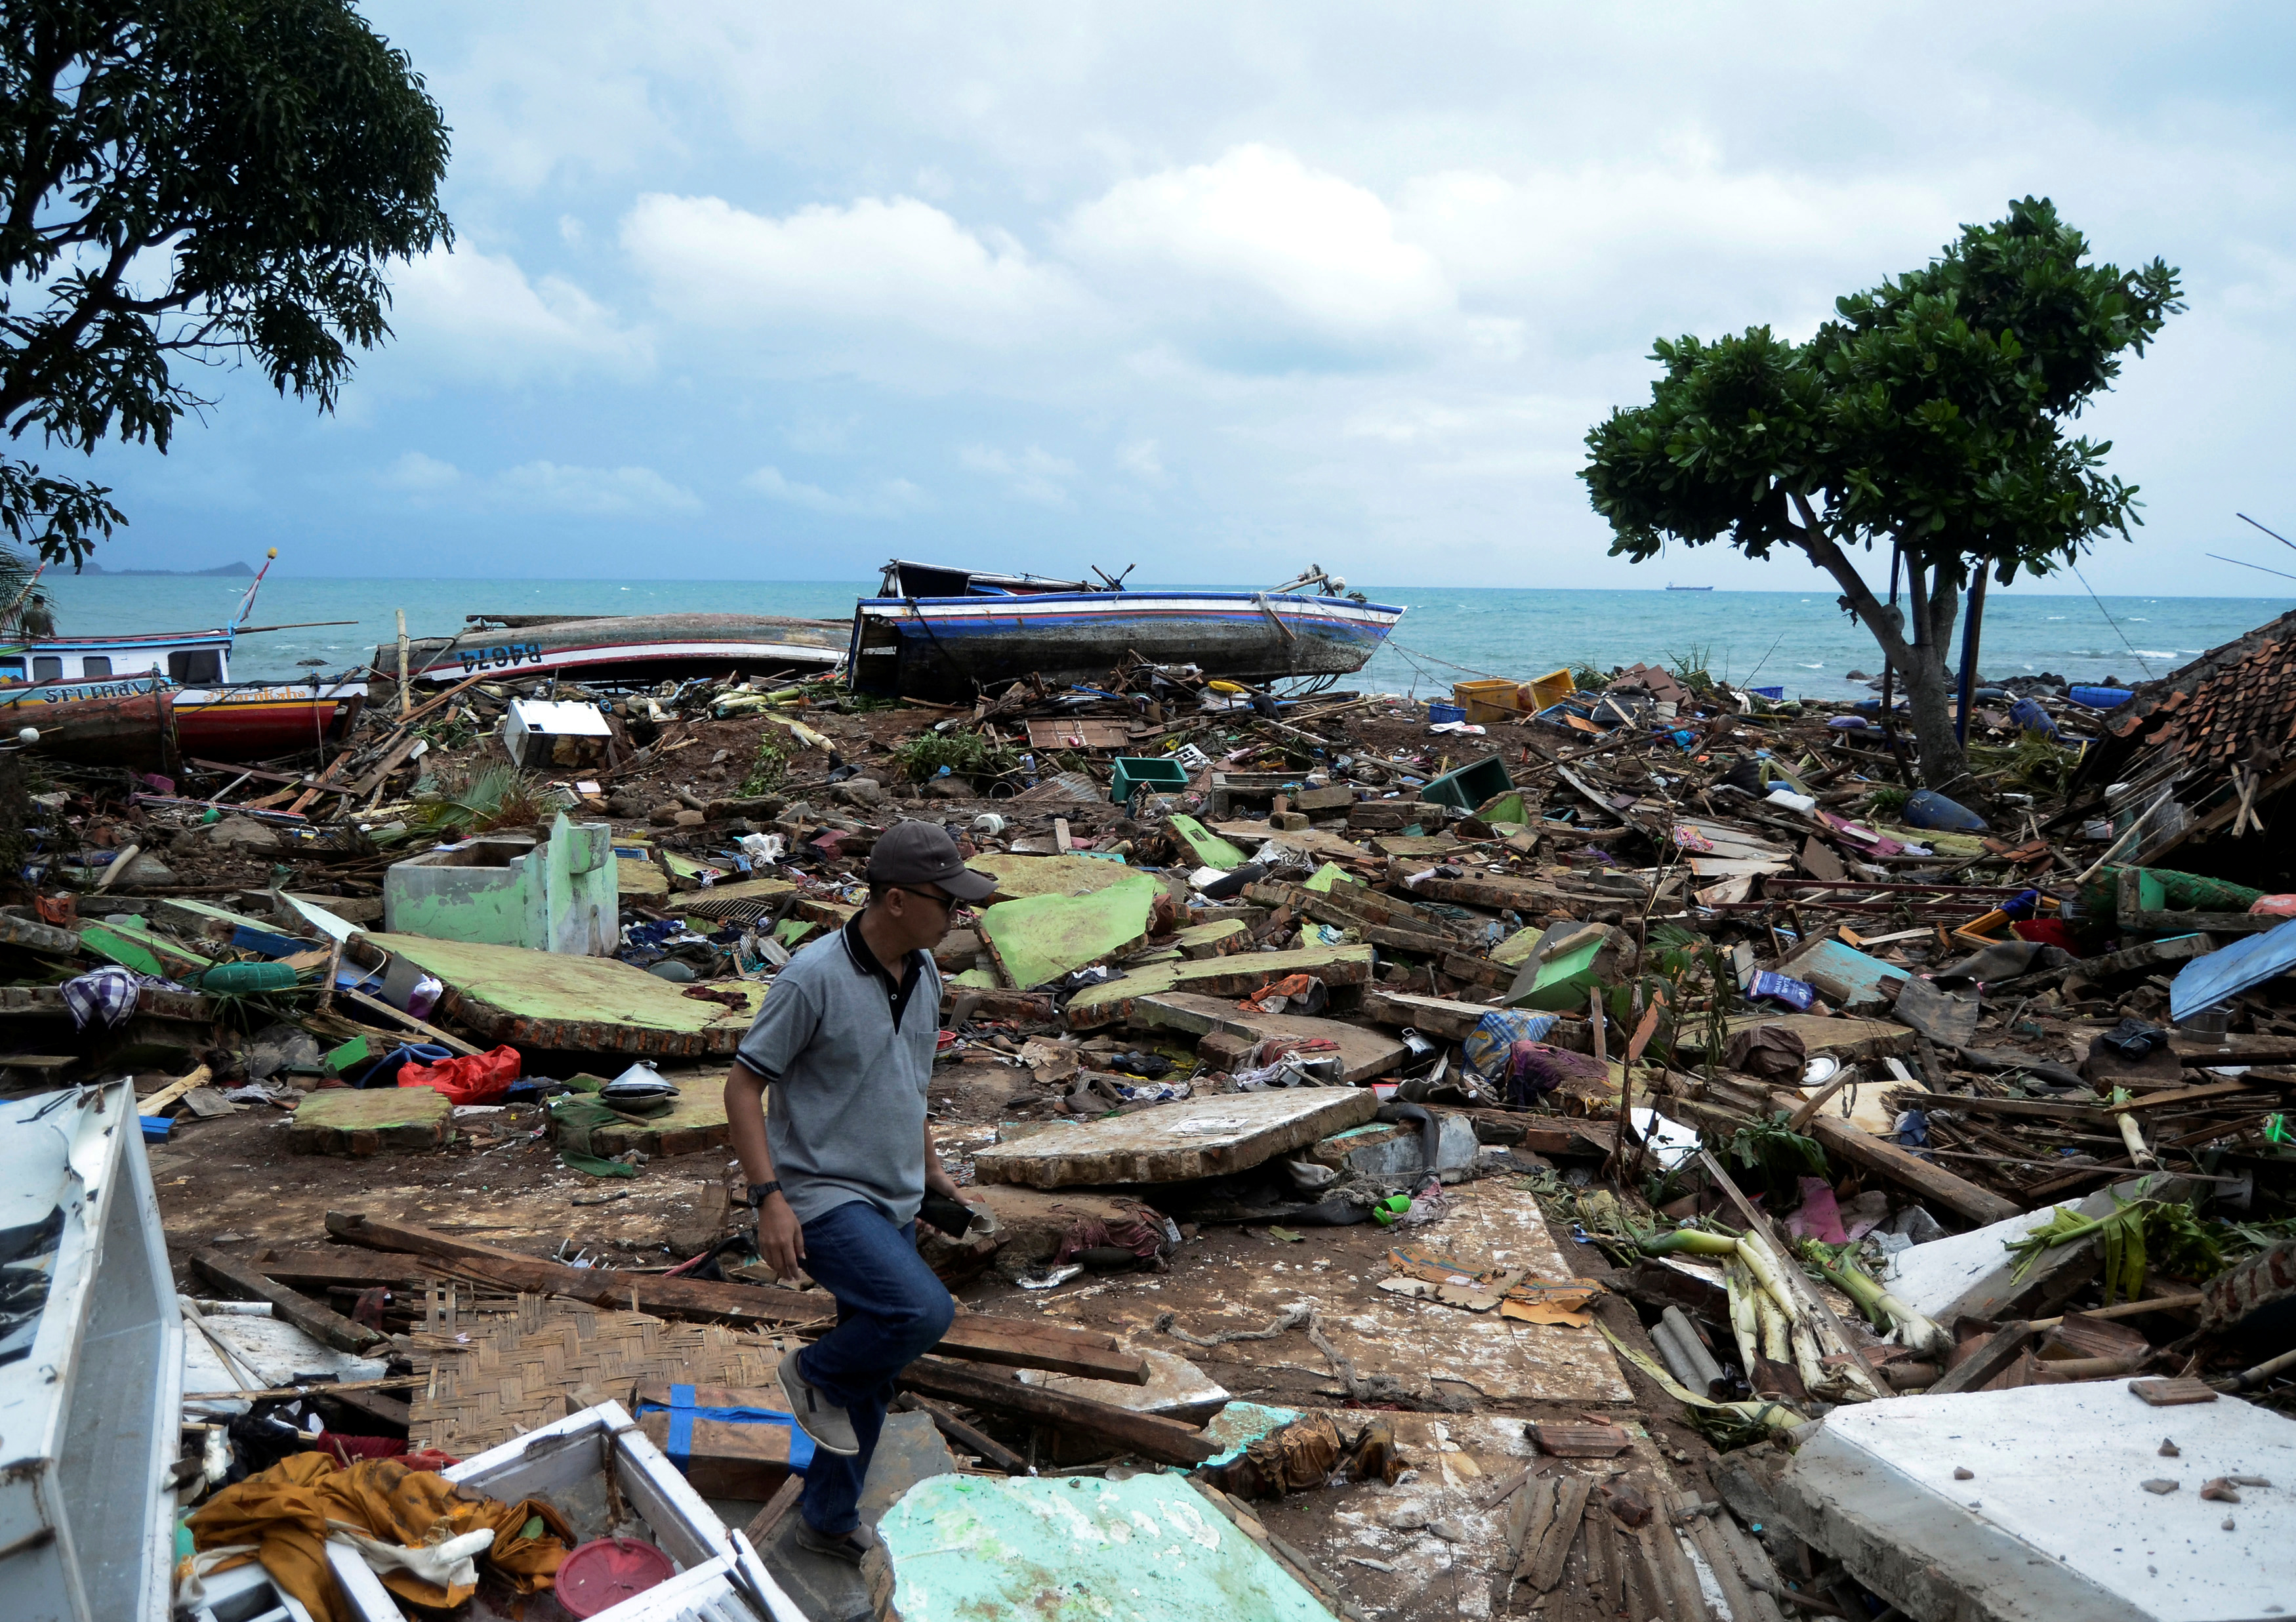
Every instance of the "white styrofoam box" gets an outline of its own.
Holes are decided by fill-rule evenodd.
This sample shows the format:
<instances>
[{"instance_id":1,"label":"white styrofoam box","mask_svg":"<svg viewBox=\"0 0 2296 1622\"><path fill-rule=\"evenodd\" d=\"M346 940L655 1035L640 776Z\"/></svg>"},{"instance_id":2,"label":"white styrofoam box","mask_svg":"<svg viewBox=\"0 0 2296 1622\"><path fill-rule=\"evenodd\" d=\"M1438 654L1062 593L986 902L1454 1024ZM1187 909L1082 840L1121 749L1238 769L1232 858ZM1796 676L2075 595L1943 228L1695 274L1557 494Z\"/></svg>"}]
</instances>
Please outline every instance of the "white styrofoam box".
<instances>
[{"instance_id":1,"label":"white styrofoam box","mask_svg":"<svg viewBox=\"0 0 2296 1622\"><path fill-rule=\"evenodd\" d=\"M524 768L530 750L536 750L537 764L548 765L551 740L568 737L607 739L612 734L603 713L592 703L512 699L501 723L502 738L513 763Z\"/></svg>"},{"instance_id":2,"label":"white styrofoam box","mask_svg":"<svg viewBox=\"0 0 2296 1622\"><path fill-rule=\"evenodd\" d=\"M0 1363L0 1599L7 1616L77 1622L160 1622L168 1615L174 1552L174 1494L162 1488L178 1449L184 1334L131 1083L124 1081L0 1102L0 1265L44 1271L49 1282L27 1354Z\"/></svg>"},{"instance_id":3,"label":"white styrofoam box","mask_svg":"<svg viewBox=\"0 0 2296 1622\"><path fill-rule=\"evenodd\" d=\"M202 1578L202 1600L179 1613L178 1622L315 1622L308 1610L280 1589L259 1562L253 1562Z\"/></svg>"},{"instance_id":4,"label":"white styrofoam box","mask_svg":"<svg viewBox=\"0 0 2296 1622\"><path fill-rule=\"evenodd\" d=\"M445 1478L501 1500L554 1499L584 1486L612 1466L614 1485L678 1569L670 1580L597 1613L592 1622L809 1622L806 1615L779 1586L743 1536L727 1527L668 1460L639 1429L622 1405L610 1402L578 1412L477 1455L443 1472ZM330 1544L330 1564L359 1622L403 1622L397 1604L352 1547Z\"/></svg>"}]
</instances>

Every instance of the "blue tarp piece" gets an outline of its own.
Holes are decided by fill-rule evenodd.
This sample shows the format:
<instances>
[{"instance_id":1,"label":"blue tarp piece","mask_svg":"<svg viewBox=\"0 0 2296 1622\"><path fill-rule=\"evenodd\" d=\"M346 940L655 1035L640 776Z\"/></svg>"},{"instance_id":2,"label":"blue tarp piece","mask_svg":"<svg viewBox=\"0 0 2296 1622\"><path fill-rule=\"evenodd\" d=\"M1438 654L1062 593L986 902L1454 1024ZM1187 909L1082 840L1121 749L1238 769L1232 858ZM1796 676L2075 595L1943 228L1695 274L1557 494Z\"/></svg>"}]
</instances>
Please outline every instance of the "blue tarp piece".
<instances>
[{"instance_id":1,"label":"blue tarp piece","mask_svg":"<svg viewBox=\"0 0 2296 1622\"><path fill-rule=\"evenodd\" d=\"M2296 967L2296 918L2265 933L2250 935L2232 945L2188 961L2172 981L2170 1011L2172 1020L2180 1022L2201 1010Z\"/></svg>"}]
</instances>

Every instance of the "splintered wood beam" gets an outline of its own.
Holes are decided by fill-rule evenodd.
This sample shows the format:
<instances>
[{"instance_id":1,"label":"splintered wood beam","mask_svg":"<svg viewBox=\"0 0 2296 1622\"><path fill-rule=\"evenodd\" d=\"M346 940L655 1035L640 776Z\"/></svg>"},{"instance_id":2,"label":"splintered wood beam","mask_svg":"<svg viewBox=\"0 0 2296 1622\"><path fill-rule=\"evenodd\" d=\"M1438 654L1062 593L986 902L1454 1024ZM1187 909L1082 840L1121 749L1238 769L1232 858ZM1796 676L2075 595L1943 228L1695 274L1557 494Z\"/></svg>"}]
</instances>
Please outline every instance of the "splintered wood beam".
<instances>
[{"instance_id":1,"label":"splintered wood beam","mask_svg":"<svg viewBox=\"0 0 2296 1622\"><path fill-rule=\"evenodd\" d=\"M427 1256L455 1275L513 1292L554 1294L603 1307L638 1311L667 1319L715 1321L769 1325L803 1335L826 1334L834 1321L825 1311L791 1293L751 1286L599 1268L578 1268L408 1224L368 1218L361 1214L328 1213L328 1233L348 1243ZM1145 1360L1103 1332L960 1313L935 1350L969 1361L1143 1386L1150 1378Z\"/></svg>"},{"instance_id":2,"label":"splintered wood beam","mask_svg":"<svg viewBox=\"0 0 2296 1622\"><path fill-rule=\"evenodd\" d=\"M193 1268L214 1283L249 1298L270 1303L276 1315L338 1350L361 1354L389 1338L380 1331L357 1323L320 1303L268 1278L247 1264L209 1248L193 1255Z\"/></svg>"},{"instance_id":3,"label":"splintered wood beam","mask_svg":"<svg viewBox=\"0 0 2296 1622\"><path fill-rule=\"evenodd\" d=\"M975 1371L934 1357L918 1359L894 1379L898 1389L1092 1435L1160 1463L1193 1468L1213 1458L1222 1450L1200 1431L1171 1419L1137 1412Z\"/></svg>"},{"instance_id":4,"label":"splintered wood beam","mask_svg":"<svg viewBox=\"0 0 2296 1622\"><path fill-rule=\"evenodd\" d=\"M1830 1153L1841 1156L1931 1199L1980 1226L2021 1214L2021 1206L1925 1161L1890 1141L1833 1116L1819 1115L1808 1121L1808 1132ZM1778 1094L1772 1097L1772 1108L1789 1114L1804 1101L1799 1094Z\"/></svg>"}]
</instances>

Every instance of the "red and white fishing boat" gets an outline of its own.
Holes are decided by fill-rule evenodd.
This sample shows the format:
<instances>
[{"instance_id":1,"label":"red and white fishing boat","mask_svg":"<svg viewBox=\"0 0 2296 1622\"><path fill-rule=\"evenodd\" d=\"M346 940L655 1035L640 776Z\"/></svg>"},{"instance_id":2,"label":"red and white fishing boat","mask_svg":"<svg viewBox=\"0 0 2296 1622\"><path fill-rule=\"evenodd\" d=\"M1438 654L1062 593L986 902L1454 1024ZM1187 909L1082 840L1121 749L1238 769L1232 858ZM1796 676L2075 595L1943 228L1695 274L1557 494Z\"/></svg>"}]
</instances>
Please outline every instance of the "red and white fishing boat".
<instances>
[{"instance_id":1,"label":"red and white fishing boat","mask_svg":"<svg viewBox=\"0 0 2296 1622\"><path fill-rule=\"evenodd\" d=\"M365 683L315 678L299 682L234 682L229 672L230 655L236 635L290 628L244 624L276 549L272 550L227 626L184 632L46 637L0 642L0 724L12 737L29 729L37 735L37 749L91 764L121 763L171 770L182 761L242 762L283 757L338 741L347 735L367 694Z\"/></svg>"}]
</instances>

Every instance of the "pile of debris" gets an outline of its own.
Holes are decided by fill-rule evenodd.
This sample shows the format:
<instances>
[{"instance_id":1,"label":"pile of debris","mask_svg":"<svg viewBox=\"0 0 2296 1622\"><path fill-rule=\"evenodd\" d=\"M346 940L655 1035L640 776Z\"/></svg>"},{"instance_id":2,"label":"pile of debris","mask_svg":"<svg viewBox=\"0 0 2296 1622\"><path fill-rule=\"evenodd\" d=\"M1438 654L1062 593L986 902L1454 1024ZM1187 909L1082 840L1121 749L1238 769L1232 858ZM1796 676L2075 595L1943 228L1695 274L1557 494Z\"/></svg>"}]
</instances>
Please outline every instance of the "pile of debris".
<instances>
[{"instance_id":1,"label":"pile of debris","mask_svg":"<svg viewBox=\"0 0 2296 1622\"><path fill-rule=\"evenodd\" d=\"M478 675L402 713L371 712L340 753L163 782L0 759L0 794L22 795L19 898L0 910L0 1068L16 1119L136 1107L152 1240L177 1273L184 1429L154 1444L201 1552L258 1542L267 1578L316 1616L513 1602L637 1543L701 1594L765 1617L1017 1612L1040 1587L1274 1615L2258 1615L2296 1477L2296 1217L2286 1092L2296 1081L2296 902L2268 838L2287 722L2249 715L2229 753L2231 656L2128 695L2040 681L1980 687L1960 801L1910 786L1906 745L1882 701L1826 707L1673 666L1465 682L1443 704L1334 691L1291 697L1133 661L1089 688L1021 681L966 708L857 699L827 682L690 681L622 694ZM760 1388L780 1347L829 1321L821 1292L778 1283L748 1247L718 1081L781 967L863 905L868 850L902 816L942 819L998 891L952 919L933 1129L988 1219L920 1242L969 1310L910 1374L865 1507L882 1549L862 1577L824 1571L786 1536L804 1445ZM487 1553L419 1570L281 1525L275 1500L324 1487L384 1543L438 1469L502 1513ZM0 1337L68 1332L35 1301ZM536 1437L585 1464L537 1474Z\"/></svg>"}]
</instances>

